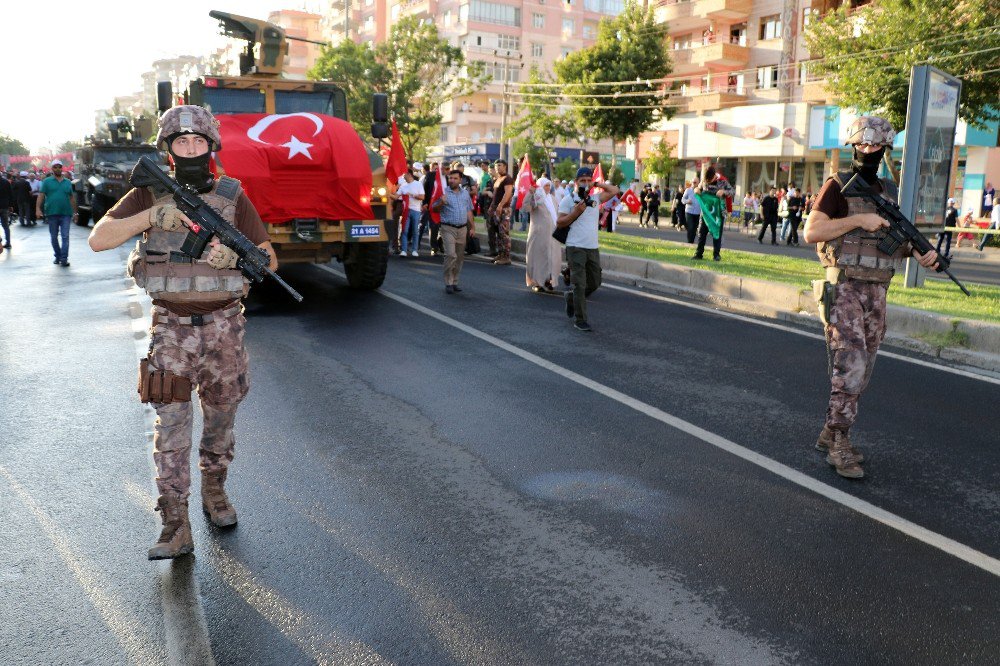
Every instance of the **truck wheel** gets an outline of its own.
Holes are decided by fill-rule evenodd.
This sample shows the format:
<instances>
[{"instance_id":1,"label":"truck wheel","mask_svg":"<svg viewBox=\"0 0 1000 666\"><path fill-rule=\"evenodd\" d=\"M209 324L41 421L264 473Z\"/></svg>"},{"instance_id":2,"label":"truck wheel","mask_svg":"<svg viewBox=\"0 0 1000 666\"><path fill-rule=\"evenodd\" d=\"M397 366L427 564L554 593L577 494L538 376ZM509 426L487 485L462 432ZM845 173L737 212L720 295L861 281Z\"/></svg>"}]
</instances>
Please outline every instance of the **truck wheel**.
<instances>
[{"instance_id":1,"label":"truck wheel","mask_svg":"<svg viewBox=\"0 0 1000 666\"><path fill-rule=\"evenodd\" d=\"M351 288L373 290L381 286L385 278L388 260L388 242L379 242L377 243L359 243L347 245L343 263L348 282Z\"/></svg>"}]
</instances>

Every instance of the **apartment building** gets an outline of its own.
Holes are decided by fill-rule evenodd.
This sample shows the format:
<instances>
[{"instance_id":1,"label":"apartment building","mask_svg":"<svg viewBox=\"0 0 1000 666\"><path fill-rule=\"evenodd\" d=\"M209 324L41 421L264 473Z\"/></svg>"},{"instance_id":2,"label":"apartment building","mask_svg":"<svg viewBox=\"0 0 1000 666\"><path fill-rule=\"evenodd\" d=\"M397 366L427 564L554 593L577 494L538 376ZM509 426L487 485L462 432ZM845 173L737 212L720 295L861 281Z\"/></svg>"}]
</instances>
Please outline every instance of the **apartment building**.
<instances>
[{"instance_id":1,"label":"apartment building","mask_svg":"<svg viewBox=\"0 0 1000 666\"><path fill-rule=\"evenodd\" d=\"M321 30L321 15L304 11L283 9L271 12L267 20L283 29L288 37L320 41L324 39ZM284 75L289 78L306 78L306 74L319 57L321 45L289 38L288 43L288 54L285 65Z\"/></svg>"},{"instance_id":2,"label":"apartment building","mask_svg":"<svg viewBox=\"0 0 1000 666\"><path fill-rule=\"evenodd\" d=\"M679 87L671 93L670 103L676 115L639 139L635 155L640 162L660 140L672 144L681 163L671 182L692 179L705 159L718 160L740 193L794 182L808 191L817 191L839 157L841 129L855 119L852 113L829 104L831 98L822 81L816 81L809 73L810 55L802 37L806 26L836 3L807 0L662 0L656 8L657 21L666 24L673 66L672 83Z\"/></svg>"},{"instance_id":3,"label":"apartment building","mask_svg":"<svg viewBox=\"0 0 1000 666\"><path fill-rule=\"evenodd\" d=\"M323 14L321 23L325 38L335 42L349 37L359 43L380 41L386 38L394 22L405 16L414 16L437 25L441 35L463 50L468 60L483 62L492 80L482 92L442 102L443 119L438 138L440 144L432 148L430 158L497 159L501 153L500 139L504 122L504 83L515 83L523 79L533 64L548 72L559 58L594 43L600 19L617 16L625 8L623 0L387 0L334 0ZM554 150L556 159L567 157L577 160L581 148L610 156L610 142L593 142L584 138L583 142L571 142ZM510 103L508 114L517 114L519 106ZM631 167L627 163L624 169L631 178Z\"/></svg>"}]
</instances>

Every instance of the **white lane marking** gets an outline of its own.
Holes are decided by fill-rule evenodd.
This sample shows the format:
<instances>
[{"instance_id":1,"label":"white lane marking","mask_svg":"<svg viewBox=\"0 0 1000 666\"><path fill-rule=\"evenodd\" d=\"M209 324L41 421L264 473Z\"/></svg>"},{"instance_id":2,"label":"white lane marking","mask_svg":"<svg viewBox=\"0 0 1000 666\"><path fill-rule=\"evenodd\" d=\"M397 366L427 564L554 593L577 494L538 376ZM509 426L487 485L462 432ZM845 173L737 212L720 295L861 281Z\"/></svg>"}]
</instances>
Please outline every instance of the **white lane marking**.
<instances>
[{"instance_id":1,"label":"white lane marking","mask_svg":"<svg viewBox=\"0 0 1000 666\"><path fill-rule=\"evenodd\" d=\"M132 664L152 664L160 662L155 653L148 649L154 639L140 620L126 611L130 606L127 599L118 598L112 591L112 586L102 579L99 572L108 570L96 567L87 562L79 553L81 549L73 545L65 533L31 495L4 466L0 465L0 473L12 490L34 517L59 556L70 571Z\"/></svg>"},{"instance_id":2,"label":"white lane marking","mask_svg":"<svg viewBox=\"0 0 1000 666\"><path fill-rule=\"evenodd\" d=\"M170 560L149 564L159 569L162 584L160 597L164 616L165 642L170 664L177 666L196 663L211 666L215 664L198 581L193 574L188 577L172 576ZM129 296L128 307L136 352L139 359L146 356L149 344L148 329L150 318L143 314L149 311L149 297L133 283L128 290ZM154 410L147 404L143 408L148 463L152 478L157 475L151 454L156 415ZM134 496L145 497L138 487L126 481L126 490ZM154 499L148 506L156 504Z\"/></svg>"},{"instance_id":3,"label":"white lane marking","mask_svg":"<svg viewBox=\"0 0 1000 666\"><path fill-rule=\"evenodd\" d=\"M501 349L529 362L591 390L753 464L791 482L988 572L1000 577L1000 560L939 534L811 477L790 467L618 391L581 375L498 338L383 289L379 289L377 293ZM321 264L320 269L343 277L343 273Z\"/></svg>"},{"instance_id":4,"label":"white lane marking","mask_svg":"<svg viewBox=\"0 0 1000 666\"><path fill-rule=\"evenodd\" d=\"M681 306L717 315L814 339L825 340L823 335L776 323L764 321L750 317L714 308L618 285L609 284L605 283L601 286L654 300ZM976 373L891 352L880 349L877 355L890 358L984 382L1000 385L1000 378Z\"/></svg>"}]
</instances>

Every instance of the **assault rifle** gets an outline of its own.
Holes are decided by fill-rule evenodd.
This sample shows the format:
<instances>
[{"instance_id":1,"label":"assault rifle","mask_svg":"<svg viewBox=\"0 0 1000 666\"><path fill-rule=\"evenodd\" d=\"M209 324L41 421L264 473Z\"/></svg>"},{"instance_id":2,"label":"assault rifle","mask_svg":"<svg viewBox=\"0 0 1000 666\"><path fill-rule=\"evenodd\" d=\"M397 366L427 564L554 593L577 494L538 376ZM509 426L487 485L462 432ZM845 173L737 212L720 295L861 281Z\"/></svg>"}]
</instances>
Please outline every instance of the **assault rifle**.
<instances>
[{"instance_id":1,"label":"assault rifle","mask_svg":"<svg viewBox=\"0 0 1000 666\"><path fill-rule=\"evenodd\" d=\"M270 277L290 293L298 303L304 299L299 293L269 268L270 256L266 251L254 244L213 209L193 190L180 185L161 170L154 160L148 156L143 156L139 160L129 180L134 187L150 187L171 194L178 209L194 223L181 247L182 252L195 259L200 259L213 236L239 256L236 266L247 279L255 283L262 283L265 277Z\"/></svg>"},{"instance_id":2,"label":"assault rifle","mask_svg":"<svg viewBox=\"0 0 1000 666\"><path fill-rule=\"evenodd\" d=\"M908 242L921 254L934 250L933 246L901 211L896 204L874 193L867 182L859 173L855 173L842 190L844 197L858 197L866 199L875 206L877 214L888 222L890 226L884 230L884 236L877 244L878 250L888 255L892 255L903 245ZM967 296L971 296L969 291L950 271L950 261L939 254L937 272L944 272L962 291Z\"/></svg>"}]
</instances>

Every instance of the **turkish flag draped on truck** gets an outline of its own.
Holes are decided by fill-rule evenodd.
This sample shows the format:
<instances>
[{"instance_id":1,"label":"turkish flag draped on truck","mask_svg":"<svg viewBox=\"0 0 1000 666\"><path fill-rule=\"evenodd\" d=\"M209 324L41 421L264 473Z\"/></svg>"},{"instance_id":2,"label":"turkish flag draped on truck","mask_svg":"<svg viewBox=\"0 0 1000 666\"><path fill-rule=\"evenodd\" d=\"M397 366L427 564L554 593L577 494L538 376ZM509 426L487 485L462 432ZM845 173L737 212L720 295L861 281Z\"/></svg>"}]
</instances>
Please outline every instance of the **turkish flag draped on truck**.
<instances>
[{"instance_id":1,"label":"turkish flag draped on truck","mask_svg":"<svg viewBox=\"0 0 1000 666\"><path fill-rule=\"evenodd\" d=\"M218 114L223 149L214 156L226 175L239 180L264 222L279 224L298 218L317 218L331 220L371 220L374 216L370 206L372 174L368 152L357 133L348 122L326 115L302 112L287 114Z\"/></svg>"}]
</instances>

